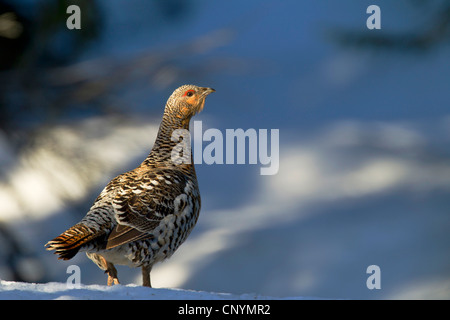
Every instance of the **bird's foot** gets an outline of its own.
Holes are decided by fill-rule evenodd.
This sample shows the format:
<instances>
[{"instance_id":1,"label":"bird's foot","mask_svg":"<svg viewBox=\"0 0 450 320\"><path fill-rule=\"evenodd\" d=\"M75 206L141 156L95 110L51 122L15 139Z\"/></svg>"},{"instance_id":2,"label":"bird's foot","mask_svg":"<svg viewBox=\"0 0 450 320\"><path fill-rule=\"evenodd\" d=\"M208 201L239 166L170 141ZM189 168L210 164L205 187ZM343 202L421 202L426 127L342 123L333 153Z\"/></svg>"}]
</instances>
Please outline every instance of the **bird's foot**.
<instances>
[{"instance_id":1,"label":"bird's foot","mask_svg":"<svg viewBox=\"0 0 450 320\"><path fill-rule=\"evenodd\" d=\"M118 280L117 276L113 276L109 274L108 275L107 285L110 286L120 284L119 280Z\"/></svg>"}]
</instances>

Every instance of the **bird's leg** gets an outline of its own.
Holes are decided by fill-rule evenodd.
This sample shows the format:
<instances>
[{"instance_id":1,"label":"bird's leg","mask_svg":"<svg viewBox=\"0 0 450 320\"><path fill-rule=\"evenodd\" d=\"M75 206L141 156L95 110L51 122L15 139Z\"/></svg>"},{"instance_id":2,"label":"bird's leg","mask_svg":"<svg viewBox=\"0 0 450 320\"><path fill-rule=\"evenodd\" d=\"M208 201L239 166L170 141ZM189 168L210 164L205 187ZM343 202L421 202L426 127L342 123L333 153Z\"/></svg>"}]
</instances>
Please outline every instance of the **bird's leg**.
<instances>
[{"instance_id":1,"label":"bird's leg","mask_svg":"<svg viewBox=\"0 0 450 320\"><path fill-rule=\"evenodd\" d=\"M104 270L105 270L106 275L107 273L108 275L107 285L110 286L118 284L120 284L117 275L117 271L113 264L107 261L103 256L99 255L98 255L100 258L100 262L99 267Z\"/></svg>"},{"instance_id":2,"label":"bird's leg","mask_svg":"<svg viewBox=\"0 0 450 320\"><path fill-rule=\"evenodd\" d=\"M152 267L150 266L143 266L142 269L143 282L143 286L149 287L151 288L150 272L151 272Z\"/></svg>"},{"instance_id":3,"label":"bird's leg","mask_svg":"<svg viewBox=\"0 0 450 320\"><path fill-rule=\"evenodd\" d=\"M113 265L114 264L109 264L111 265L110 268L107 269L106 272L108 275L107 285L110 286L118 284L120 284L117 275L117 271Z\"/></svg>"}]
</instances>

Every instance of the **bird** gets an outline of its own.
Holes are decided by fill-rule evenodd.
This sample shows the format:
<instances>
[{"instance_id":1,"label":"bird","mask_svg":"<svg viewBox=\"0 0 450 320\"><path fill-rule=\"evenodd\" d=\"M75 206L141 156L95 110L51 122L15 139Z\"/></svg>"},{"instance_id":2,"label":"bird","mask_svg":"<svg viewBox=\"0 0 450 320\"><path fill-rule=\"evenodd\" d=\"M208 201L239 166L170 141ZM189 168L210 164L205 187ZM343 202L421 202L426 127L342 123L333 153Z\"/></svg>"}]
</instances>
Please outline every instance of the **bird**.
<instances>
[{"instance_id":1,"label":"bird","mask_svg":"<svg viewBox=\"0 0 450 320\"><path fill-rule=\"evenodd\" d=\"M45 244L46 250L52 250L63 260L69 260L79 252L83 252L101 269L108 275L107 285L120 284L115 265L124 265L142 270L142 286L151 287L150 273L154 264L164 261L174 253L190 234L198 219L201 206L201 198L190 146L190 136L178 135L174 136L174 132L189 132L189 124L192 117L203 110L206 96L216 91L212 88L193 85L183 85L173 91L167 101L156 139L150 152L143 162L134 169L119 175L110 181L101 192L85 216L76 224ZM176 149L180 144L188 148ZM180 154L180 159L173 155Z\"/></svg>"}]
</instances>

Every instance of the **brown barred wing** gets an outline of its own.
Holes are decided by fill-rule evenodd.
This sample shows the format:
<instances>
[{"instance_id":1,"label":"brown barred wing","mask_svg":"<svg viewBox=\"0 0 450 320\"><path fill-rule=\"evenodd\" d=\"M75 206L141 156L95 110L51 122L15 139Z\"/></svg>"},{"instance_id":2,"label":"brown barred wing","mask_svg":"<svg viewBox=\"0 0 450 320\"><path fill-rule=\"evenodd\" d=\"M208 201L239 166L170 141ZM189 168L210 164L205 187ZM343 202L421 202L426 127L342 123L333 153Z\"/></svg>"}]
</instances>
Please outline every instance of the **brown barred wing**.
<instances>
[{"instance_id":1,"label":"brown barred wing","mask_svg":"<svg viewBox=\"0 0 450 320\"><path fill-rule=\"evenodd\" d=\"M152 232L160 223L163 219L169 215L175 214L180 210L179 206L175 204L175 199L184 192L188 179L183 173L169 169L162 169L141 174L140 177L129 177L130 184L124 183L113 200L113 207L118 224L109 235L106 244L106 249L110 249L126 243L140 240L153 238Z\"/></svg>"}]
</instances>

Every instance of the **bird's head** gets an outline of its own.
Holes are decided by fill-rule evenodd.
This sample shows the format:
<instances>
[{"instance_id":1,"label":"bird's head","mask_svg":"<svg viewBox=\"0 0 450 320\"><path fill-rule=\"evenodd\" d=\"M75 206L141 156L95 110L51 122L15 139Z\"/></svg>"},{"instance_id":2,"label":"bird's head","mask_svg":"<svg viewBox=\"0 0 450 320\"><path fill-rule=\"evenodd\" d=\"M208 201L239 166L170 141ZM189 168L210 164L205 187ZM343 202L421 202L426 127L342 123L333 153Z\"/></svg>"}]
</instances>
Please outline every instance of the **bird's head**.
<instances>
[{"instance_id":1,"label":"bird's head","mask_svg":"<svg viewBox=\"0 0 450 320\"><path fill-rule=\"evenodd\" d=\"M205 87L200 87L193 85L183 85L175 90L169 98L167 102L167 106L172 114L179 118L188 120L197 113L203 110L204 105L206 96L215 91L214 89Z\"/></svg>"}]
</instances>

